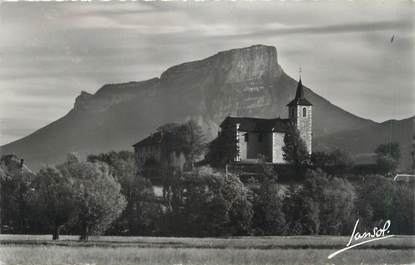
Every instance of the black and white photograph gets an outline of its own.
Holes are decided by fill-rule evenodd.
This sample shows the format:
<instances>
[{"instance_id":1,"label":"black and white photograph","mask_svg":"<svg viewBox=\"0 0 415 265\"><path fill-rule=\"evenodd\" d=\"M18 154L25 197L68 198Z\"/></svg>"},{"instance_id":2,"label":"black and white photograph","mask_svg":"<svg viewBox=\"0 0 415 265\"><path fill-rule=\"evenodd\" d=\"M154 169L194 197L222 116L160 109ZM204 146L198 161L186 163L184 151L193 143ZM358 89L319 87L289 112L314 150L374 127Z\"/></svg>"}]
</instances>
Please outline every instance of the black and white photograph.
<instances>
[{"instance_id":1,"label":"black and white photograph","mask_svg":"<svg viewBox=\"0 0 415 265\"><path fill-rule=\"evenodd\" d=\"M252 265L295 264L415 264L415 0L220 0L135 0L80 0L34 1L0 0L0 265Z\"/></svg>"}]
</instances>

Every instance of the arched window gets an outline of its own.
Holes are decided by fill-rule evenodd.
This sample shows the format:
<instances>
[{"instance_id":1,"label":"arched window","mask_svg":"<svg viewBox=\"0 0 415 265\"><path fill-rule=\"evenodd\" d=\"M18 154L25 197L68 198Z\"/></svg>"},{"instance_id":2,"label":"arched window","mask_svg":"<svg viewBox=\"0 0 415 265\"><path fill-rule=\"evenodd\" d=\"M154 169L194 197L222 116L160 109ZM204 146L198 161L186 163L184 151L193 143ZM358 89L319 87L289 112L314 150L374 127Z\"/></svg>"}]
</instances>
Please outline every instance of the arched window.
<instances>
[{"instance_id":1,"label":"arched window","mask_svg":"<svg viewBox=\"0 0 415 265\"><path fill-rule=\"evenodd\" d=\"M306 117L307 113L307 111L305 107L303 109L303 117Z\"/></svg>"},{"instance_id":2,"label":"arched window","mask_svg":"<svg viewBox=\"0 0 415 265\"><path fill-rule=\"evenodd\" d=\"M294 117L295 115L295 111L293 107L291 110L291 117L295 118Z\"/></svg>"}]
</instances>

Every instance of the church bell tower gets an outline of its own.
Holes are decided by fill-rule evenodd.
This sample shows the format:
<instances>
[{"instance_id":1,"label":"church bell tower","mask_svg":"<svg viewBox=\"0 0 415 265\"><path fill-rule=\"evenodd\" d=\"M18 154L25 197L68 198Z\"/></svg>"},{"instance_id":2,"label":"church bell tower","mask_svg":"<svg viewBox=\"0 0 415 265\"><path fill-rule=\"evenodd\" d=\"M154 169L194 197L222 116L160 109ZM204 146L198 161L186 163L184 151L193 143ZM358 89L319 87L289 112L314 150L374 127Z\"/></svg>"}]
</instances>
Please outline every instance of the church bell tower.
<instances>
[{"instance_id":1,"label":"church bell tower","mask_svg":"<svg viewBox=\"0 0 415 265\"><path fill-rule=\"evenodd\" d=\"M289 118L296 126L299 132L301 137L304 141L306 145L309 154L311 155L312 151L312 104L305 98L304 93L302 82L300 77L296 92L295 98L288 104Z\"/></svg>"}]
</instances>

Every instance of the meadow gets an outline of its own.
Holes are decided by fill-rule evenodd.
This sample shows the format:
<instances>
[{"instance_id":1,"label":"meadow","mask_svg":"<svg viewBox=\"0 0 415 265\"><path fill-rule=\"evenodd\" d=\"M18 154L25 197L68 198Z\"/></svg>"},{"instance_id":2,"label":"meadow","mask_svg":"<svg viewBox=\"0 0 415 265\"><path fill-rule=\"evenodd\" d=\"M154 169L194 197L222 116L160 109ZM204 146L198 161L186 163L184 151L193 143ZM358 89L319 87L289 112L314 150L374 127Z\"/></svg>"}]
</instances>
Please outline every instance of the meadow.
<instances>
[{"instance_id":1,"label":"meadow","mask_svg":"<svg viewBox=\"0 0 415 265\"><path fill-rule=\"evenodd\" d=\"M93 237L87 242L79 242L76 236L62 236L61 240L55 241L50 240L50 235L33 236L21 235L0 235L0 264L41 265L74 265L89 264L104 265L154 264L158 265L177 264L217 265L278 264L410 264L415 262L415 236L399 236L366 244L347 251L328 261L327 256L346 245L349 237L321 236L260 237L206 238L178 238L156 237Z\"/></svg>"}]
</instances>

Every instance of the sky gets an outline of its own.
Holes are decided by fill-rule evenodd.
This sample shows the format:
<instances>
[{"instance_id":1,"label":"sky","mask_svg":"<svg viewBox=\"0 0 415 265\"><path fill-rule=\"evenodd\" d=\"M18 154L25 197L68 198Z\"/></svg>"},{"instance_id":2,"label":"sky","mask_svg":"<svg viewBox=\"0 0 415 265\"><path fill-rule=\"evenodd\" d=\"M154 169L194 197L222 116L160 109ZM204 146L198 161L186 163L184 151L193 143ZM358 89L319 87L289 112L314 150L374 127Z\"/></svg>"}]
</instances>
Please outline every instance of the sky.
<instances>
[{"instance_id":1,"label":"sky","mask_svg":"<svg viewBox=\"0 0 415 265\"><path fill-rule=\"evenodd\" d=\"M286 1L223 1L195 2L191 1L171 2L148 1L128 2L0 2L0 145L19 139L63 116L72 108L76 97L83 90L94 94L103 84L144 80L158 76L170 66L188 61L202 59L223 50L260 44L271 45L277 48L279 62L285 72L294 78L298 78L301 66L303 83L317 93L342 108L359 116L381 122L390 119L401 119L415 115L414 61L415 34L414 29L415 1Z\"/></svg>"}]
</instances>

